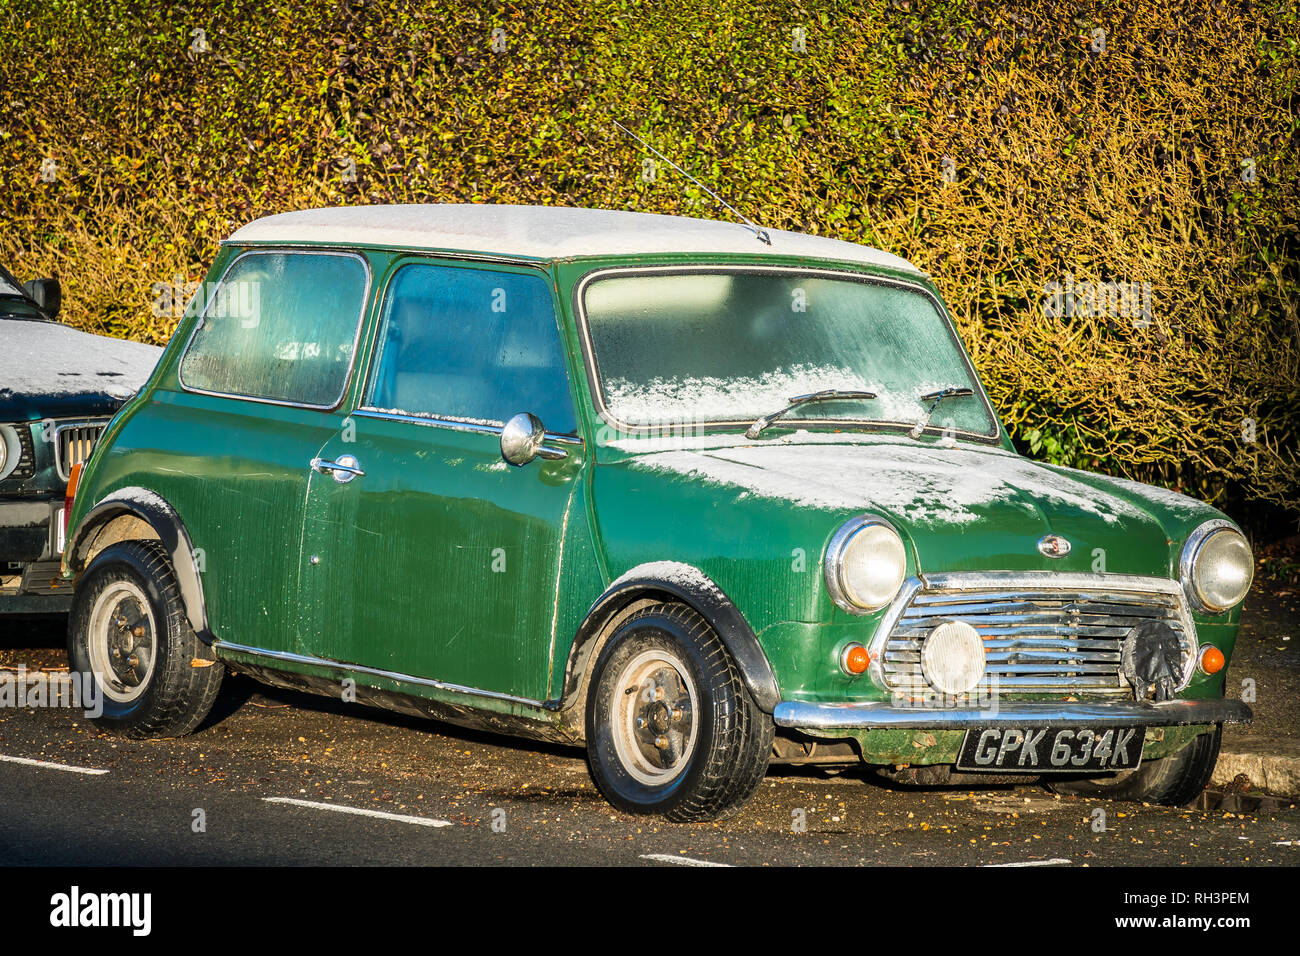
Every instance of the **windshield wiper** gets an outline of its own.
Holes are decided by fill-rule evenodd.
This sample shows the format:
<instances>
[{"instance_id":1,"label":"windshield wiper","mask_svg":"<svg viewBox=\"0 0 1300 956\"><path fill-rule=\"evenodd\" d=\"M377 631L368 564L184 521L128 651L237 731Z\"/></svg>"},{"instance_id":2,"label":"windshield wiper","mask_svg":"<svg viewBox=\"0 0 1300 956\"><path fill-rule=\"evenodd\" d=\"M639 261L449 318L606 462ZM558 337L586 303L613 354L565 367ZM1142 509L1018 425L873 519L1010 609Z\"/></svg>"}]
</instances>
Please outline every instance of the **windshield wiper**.
<instances>
[{"instance_id":1,"label":"windshield wiper","mask_svg":"<svg viewBox=\"0 0 1300 956\"><path fill-rule=\"evenodd\" d=\"M930 402L923 418L916 423L909 432L910 437L918 438L929 424L930 419L935 409L943 400L953 397L966 397L974 395L974 390L968 387L949 387L920 396L921 403Z\"/></svg>"},{"instance_id":2,"label":"windshield wiper","mask_svg":"<svg viewBox=\"0 0 1300 956\"><path fill-rule=\"evenodd\" d=\"M764 429L789 412L802 405L815 402L838 400L868 400L877 398L876 392L827 389L820 391L790 398L787 406L776 412L759 418L744 432L747 439L756 439Z\"/></svg>"}]
</instances>

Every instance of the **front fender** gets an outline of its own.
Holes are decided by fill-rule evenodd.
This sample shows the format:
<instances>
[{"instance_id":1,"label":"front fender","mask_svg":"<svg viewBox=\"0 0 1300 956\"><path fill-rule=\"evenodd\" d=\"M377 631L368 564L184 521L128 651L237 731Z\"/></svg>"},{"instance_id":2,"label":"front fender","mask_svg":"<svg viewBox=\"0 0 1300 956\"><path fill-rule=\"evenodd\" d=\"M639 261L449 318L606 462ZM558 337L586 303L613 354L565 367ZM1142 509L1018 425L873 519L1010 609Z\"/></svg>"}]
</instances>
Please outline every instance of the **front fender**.
<instances>
[{"instance_id":1,"label":"front fender","mask_svg":"<svg viewBox=\"0 0 1300 956\"><path fill-rule=\"evenodd\" d=\"M99 542L100 536L122 518L135 518L149 526L168 553L174 571L187 618L196 635L208 645L215 639L208 627L198 557L183 523L174 508L158 494L143 488L129 486L118 489L96 504L88 511L69 536L64 553L64 570L79 573L84 571L89 553L113 541Z\"/></svg>"},{"instance_id":2,"label":"front fender","mask_svg":"<svg viewBox=\"0 0 1300 956\"><path fill-rule=\"evenodd\" d=\"M642 598L676 600L689 605L709 621L736 663L746 687L759 708L770 715L781 700L780 691L773 670L757 638L742 614L713 581L696 567L676 562L654 562L636 566L613 582L591 607L578 630L568 657L560 707L570 706L575 700L598 638L619 610Z\"/></svg>"}]
</instances>

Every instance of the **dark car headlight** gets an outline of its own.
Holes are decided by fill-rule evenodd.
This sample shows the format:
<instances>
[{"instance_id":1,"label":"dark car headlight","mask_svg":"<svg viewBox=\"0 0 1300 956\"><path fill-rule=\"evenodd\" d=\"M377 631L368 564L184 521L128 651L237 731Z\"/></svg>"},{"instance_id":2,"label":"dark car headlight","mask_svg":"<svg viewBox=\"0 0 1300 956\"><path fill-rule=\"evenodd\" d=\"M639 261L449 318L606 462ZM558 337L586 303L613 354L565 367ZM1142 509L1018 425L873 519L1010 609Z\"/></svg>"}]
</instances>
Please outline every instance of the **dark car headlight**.
<instances>
[{"instance_id":1,"label":"dark car headlight","mask_svg":"<svg viewBox=\"0 0 1300 956\"><path fill-rule=\"evenodd\" d=\"M837 605L850 613L861 614L876 610L890 603L897 593L906 573L906 555L901 537L888 522L876 516L864 515L849 520L837 530L828 545L824 562L824 575L827 588Z\"/></svg>"},{"instance_id":2,"label":"dark car headlight","mask_svg":"<svg viewBox=\"0 0 1300 956\"><path fill-rule=\"evenodd\" d=\"M10 425L0 425L0 480L6 478L14 471L22 457L22 446L16 430Z\"/></svg>"},{"instance_id":3,"label":"dark car headlight","mask_svg":"<svg viewBox=\"0 0 1300 956\"><path fill-rule=\"evenodd\" d=\"M1253 554L1244 536L1229 523L1219 519L1201 524L1189 537L1183 548L1180 563L1180 576L1185 591L1195 607L1203 612L1218 614L1240 603L1248 593L1253 576Z\"/></svg>"}]
</instances>

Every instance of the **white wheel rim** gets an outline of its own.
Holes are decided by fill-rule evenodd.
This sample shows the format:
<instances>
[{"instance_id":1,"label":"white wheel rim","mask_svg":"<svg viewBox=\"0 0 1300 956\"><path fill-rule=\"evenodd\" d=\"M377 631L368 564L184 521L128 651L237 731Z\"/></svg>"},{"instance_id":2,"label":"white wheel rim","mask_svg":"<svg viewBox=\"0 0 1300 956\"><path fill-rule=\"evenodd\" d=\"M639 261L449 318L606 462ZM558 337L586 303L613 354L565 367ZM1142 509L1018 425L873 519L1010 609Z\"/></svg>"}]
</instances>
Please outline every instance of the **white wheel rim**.
<instances>
[{"instance_id":1,"label":"white wheel rim","mask_svg":"<svg viewBox=\"0 0 1300 956\"><path fill-rule=\"evenodd\" d=\"M647 786L662 787L679 777L690 764L698 734L698 696L688 668L676 656L665 650L653 649L638 654L623 668L614 684L610 720L610 731L621 767L634 779Z\"/></svg>"},{"instance_id":2,"label":"white wheel rim","mask_svg":"<svg viewBox=\"0 0 1300 956\"><path fill-rule=\"evenodd\" d=\"M88 638L88 651L91 670L106 697L120 703L129 703L141 696L147 688L153 671L157 646L157 629L150 602L139 586L129 581L117 581L107 586L96 598L91 611Z\"/></svg>"}]
</instances>

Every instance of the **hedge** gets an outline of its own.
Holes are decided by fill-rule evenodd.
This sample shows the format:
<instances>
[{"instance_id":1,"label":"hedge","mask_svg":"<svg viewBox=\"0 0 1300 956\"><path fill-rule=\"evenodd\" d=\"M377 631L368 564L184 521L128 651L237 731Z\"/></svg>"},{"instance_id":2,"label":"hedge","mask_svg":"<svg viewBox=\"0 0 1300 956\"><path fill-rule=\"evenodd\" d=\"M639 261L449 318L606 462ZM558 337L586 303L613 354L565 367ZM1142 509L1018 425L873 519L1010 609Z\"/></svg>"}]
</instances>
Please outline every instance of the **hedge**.
<instances>
[{"instance_id":1,"label":"hedge","mask_svg":"<svg viewBox=\"0 0 1300 956\"><path fill-rule=\"evenodd\" d=\"M163 343L176 319L151 307L159 285L195 283L224 235L258 215L327 203L510 202L582 205L725 217L699 189L667 169L648 182L642 149L611 126L620 119L762 223L874 244L912 259L935 276L1017 445L1033 457L1163 484L1216 502L1261 533L1283 533L1300 519L1300 317L1297 312L1300 13L1291 3L1095 3L869 0L863 3L659 2L488 4L199 2L178 8L158 0L0 3L0 258L20 276L58 274L65 284L65 322L109 334Z\"/></svg>"}]
</instances>

